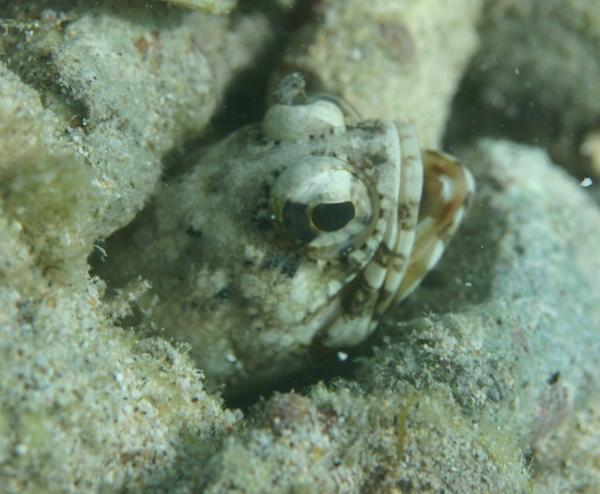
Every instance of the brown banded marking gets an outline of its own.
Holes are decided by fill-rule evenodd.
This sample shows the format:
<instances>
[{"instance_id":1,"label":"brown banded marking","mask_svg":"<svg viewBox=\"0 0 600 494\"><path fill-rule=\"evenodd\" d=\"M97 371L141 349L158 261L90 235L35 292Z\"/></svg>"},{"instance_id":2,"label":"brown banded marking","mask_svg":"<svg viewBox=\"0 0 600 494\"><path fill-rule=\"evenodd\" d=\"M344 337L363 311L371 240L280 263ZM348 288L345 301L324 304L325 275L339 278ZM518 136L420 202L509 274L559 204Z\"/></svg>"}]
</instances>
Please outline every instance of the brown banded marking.
<instances>
[{"instance_id":1,"label":"brown banded marking","mask_svg":"<svg viewBox=\"0 0 600 494\"><path fill-rule=\"evenodd\" d=\"M341 308L344 314L353 317L362 314L370 314L370 307L374 302L375 296L379 289L372 286L367 280L363 273L359 273L349 285L343 290L341 302Z\"/></svg>"},{"instance_id":2,"label":"brown banded marking","mask_svg":"<svg viewBox=\"0 0 600 494\"><path fill-rule=\"evenodd\" d=\"M396 295L396 291L391 291L384 285L381 290L381 293L373 312L374 325L376 325L379 319L390 306ZM407 258L403 253L397 252L392 252L388 264L388 271L399 273L404 271L407 265Z\"/></svg>"},{"instance_id":3,"label":"brown banded marking","mask_svg":"<svg viewBox=\"0 0 600 494\"><path fill-rule=\"evenodd\" d=\"M423 184L423 167L418 140L414 128L407 124L397 123L400 142L401 156L400 185L397 212L397 216L395 228L397 232L395 241L391 249L394 254L387 266L387 273L381 293L374 310L374 318L383 314L391 304L404 276L407 265L406 260L410 257L413 247Z\"/></svg>"},{"instance_id":4,"label":"brown banded marking","mask_svg":"<svg viewBox=\"0 0 600 494\"><path fill-rule=\"evenodd\" d=\"M390 261L391 257L395 255L395 254L384 240L380 245L375 254L373 258L373 261L382 266L388 266Z\"/></svg>"},{"instance_id":5,"label":"brown banded marking","mask_svg":"<svg viewBox=\"0 0 600 494\"><path fill-rule=\"evenodd\" d=\"M443 153L427 151L423 155L424 176L423 195L413 252L409 260L405 275L395 297L394 302L400 301L410 294L423 278L437 263L451 238L456 231L468 206L475 189L475 183L469 171L461 165L453 158Z\"/></svg>"}]
</instances>

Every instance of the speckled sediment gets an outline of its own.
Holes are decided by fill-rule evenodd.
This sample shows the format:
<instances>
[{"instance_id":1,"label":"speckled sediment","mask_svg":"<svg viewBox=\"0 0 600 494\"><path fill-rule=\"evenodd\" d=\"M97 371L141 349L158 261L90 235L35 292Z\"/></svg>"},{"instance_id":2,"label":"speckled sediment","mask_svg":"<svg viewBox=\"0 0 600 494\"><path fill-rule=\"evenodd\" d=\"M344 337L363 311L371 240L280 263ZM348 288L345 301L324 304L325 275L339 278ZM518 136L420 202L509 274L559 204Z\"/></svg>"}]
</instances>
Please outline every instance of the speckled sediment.
<instances>
[{"instance_id":1,"label":"speckled sediment","mask_svg":"<svg viewBox=\"0 0 600 494\"><path fill-rule=\"evenodd\" d=\"M234 428L240 414L223 409L221 400L205 392L201 373L187 357L185 348L119 328L119 320L131 312L129 304L148 288L144 281L133 285L109 304L103 299L104 283L88 276L87 256L95 250L93 243L131 220L158 185L165 154L206 127L230 78L248 63L269 37L261 16L240 18L234 26L224 19L147 2L138 5L106 2L57 4L50 9L47 2L0 3L0 149L0 453L2 492L144 492L179 475L180 456L193 455L197 462L214 452L222 436Z\"/></svg>"},{"instance_id":2,"label":"speckled sediment","mask_svg":"<svg viewBox=\"0 0 600 494\"><path fill-rule=\"evenodd\" d=\"M600 46L600 12L594 3L584 0L563 0L511 2L496 2L488 0L480 29L485 35L474 66L488 86L485 96L491 101L513 112L519 112L517 101L524 101L529 98L531 103L542 107L538 111L549 110L559 113L563 125L585 125L597 120L600 110L597 85L600 80L600 61L597 56Z\"/></svg>"},{"instance_id":3,"label":"speckled sediment","mask_svg":"<svg viewBox=\"0 0 600 494\"><path fill-rule=\"evenodd\" d=\"M222 408L220 400L205 393L201 375L181 348L176 348L162 339L139 339L135 334L116 327L113 320L120 310L110 310L101 299L102 285L90 279L85 288L65 286L44 276L23 237L23 226L16 221L0 217L0 372L2 376L0 387L0 452L2 491L7 493L40 492L116 492L124 489L145 491L146 487L163 481L168 471L176 475L179 456L193 451L199 460L214 452L222 435L235 426L239 416ZM124 293L120 311L127 313L127 297L135 297L135 293Z\"/></svg>"}]
</instances>

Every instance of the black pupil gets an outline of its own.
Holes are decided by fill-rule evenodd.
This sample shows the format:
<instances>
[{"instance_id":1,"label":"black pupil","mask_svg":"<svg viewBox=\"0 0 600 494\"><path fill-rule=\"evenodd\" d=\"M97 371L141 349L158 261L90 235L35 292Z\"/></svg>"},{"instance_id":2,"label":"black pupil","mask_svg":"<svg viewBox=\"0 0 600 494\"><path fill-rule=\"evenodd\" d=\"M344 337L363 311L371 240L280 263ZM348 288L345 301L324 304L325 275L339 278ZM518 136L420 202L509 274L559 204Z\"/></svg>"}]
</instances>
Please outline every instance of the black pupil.
<instances>
[{"instance_id":1,"label":"black pupil","mask_svg":"<svg viewBox=\"0 0 600 494\"><path fill-rule=\"evenodd\" d=\"M350 221L355 217L355 209L353 203L348 201L344 202L336 203L325 203L319 204L312 209L311 216L312 223L320 230L324 232L334 232L344 227Z\"/></svg>"},{"instance_id":2,"label":"black pupil","mask_svg":"<svg viewBox=\"0 0 600 494\"><path fill-rule=\"evenodd\" d=\"M311 230L307 215L308 205L301 203L297 203L290 201L286 201L283 208L282 215L283 224L287 232L291 237L304 243L308 243L318 236Z\"/></svg>"}]
</instances>

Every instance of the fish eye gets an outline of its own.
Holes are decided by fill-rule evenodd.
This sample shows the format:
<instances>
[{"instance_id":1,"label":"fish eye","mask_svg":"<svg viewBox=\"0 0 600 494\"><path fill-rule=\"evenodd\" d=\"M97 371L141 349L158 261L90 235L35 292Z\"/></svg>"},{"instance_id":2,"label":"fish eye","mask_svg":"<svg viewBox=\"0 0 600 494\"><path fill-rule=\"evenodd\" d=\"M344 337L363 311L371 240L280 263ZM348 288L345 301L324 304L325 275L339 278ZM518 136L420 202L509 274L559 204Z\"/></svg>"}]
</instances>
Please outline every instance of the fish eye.
<instances>
[{"instance_id":1,"label":"fish eye","mask_svg":"<svg viewBox=\"0 0 600 494\"><path fill-rule=\"evenodd\" d=\"M362 243L372 228L379 208L378 199L368 178L362 175L359 170L340 159L322 156L309 156L284 168L278 176L271 190L270 207L281 233L291 240L302 243L313 249L324 249L332 252Z\"/></svg>"},{"instance_id":2,"label":"fish eye","mask_svg":"<svg viewBox=\"0 0 600 494\"><path fill-rule=\"evenodd\" d=\"M282 225L289 236L299 241L307 244L314 240L321 233L329 233L338 231L344 228L350 221L354 219L356 213L354 204L350 201L334 203L322 203L318 204L312 208L306 204L293 202L288 200L284 204L281 216Z\"/></svg>"},{"instance_id":3,"label":"fish eye","mask_svg":"<svg viewBox=\"0 0 600 494\"><path fill-rule=\"evenodd\" d=\"M355 216L355 205L350 201L345 201L336 203L322 203L315 206L311 212L311 219L314 226L323 232L334 232L339 230L346 226Z\"/></svg>"}]
</instances>

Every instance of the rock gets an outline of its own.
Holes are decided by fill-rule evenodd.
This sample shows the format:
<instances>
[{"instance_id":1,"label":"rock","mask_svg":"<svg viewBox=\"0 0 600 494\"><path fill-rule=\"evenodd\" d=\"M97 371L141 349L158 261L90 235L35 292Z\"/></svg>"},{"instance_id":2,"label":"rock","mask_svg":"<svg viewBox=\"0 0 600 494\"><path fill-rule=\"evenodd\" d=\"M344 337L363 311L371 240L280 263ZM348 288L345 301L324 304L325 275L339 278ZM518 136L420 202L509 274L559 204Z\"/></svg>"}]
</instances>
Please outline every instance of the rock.
<instances>
[{"instance_id":1,"label":"rock","mask_svg":"<svg viewBox=\"0 0 600 494\"><path fill-rule=\"evenodd\" d=\"M580 147L581 153L589 159L591 175L598 181L600 181L600 130L593 130L586 135ZM585 177L590 179L593 182L590 177Z\"/></svg>"},{"instance_id":2,"label":"rock","mask_svg":"<svg viewBox=\"0 0 600 494\"><path fill-rule=\"evenodd\" d=\"M165 158L205 129L230 81L248 84L239 71L256 63L273 30L261 15L241 11L226 19L156 2L102 2L75 1L50 10L43 1L5 3L0 26L0 336L0 458L6 492L315 492L432 492L598 492L598 349L600 261L597 252L600 213L581 185L553 166L543 151L506 142L488 141L459 153L478 176L478 199L440 266L413 297L391 314L370 346L341 354L334 371L347 375L335 383L319 384L309 391L282 393L256 405L245 421L206 390L200 373L182 347L124 328L148 284L137 280L107 300L102 280L88 276L87 259L97 242L131 222L158 188ZM446 123L451 98L479 39L475 27L482 2L464 0L449 10L443 2L325 1L317 6L284 62L311 72L366 116L404 118L418 125L424 145L437 146ZM464 143L485 134L480 121L498 122L494 105L520 123L524 106L534 102L535 118L512 135L560 145L563 157L576 156L580 137L585 135L590 158L595 160L593 137L597 131L598 103L592 90L597 78L597 16L590 1L488 2L479 34L484 39L469 79L484 92L469 93L466 106L487 117L460 118L466 101L457 100L452 124ZM232 2L199 1L197 7L226 10ZM475 95L483 95L488 106L478 106ZM279 11L293 2L279 0Z\"/></svg>"},{"instance_id":3,"label":"rock","mask_svg":"<svg viewBox=\"0 0 600 494\"><path fill-rule=\"evenodd\" d=\"M481 23L482 44L474 65L489 86L486 95L512 111L519 112L518 103L530 100L538 107L538 112L545 110L560 114L562 125L584 125L596 121L600 110L596 87L600 77L600 62L596 55L600 47L600 14L593 4L584 0L551 0L546 2L490 2L490 8L486 10Z\"/></svg>"},{"instance_id":4,"label":"rock","mask_svg":"<svg viewBox=\"0 0 600 494\"><path fill-rule=\"evenodd\" d=\"M595 394L586 406L577 412L565 418L562 423L545 438L536 444L531 468L534 480L533 485L535 493L558 494L564 492L581 492L592 493L600 491L600 470L597 463L597 453L600 446L600 434L598 433L600 424L600 408L597 394Z\"/></svg>"},{"instance_id":5,"label":"rock","mask_svg":"<svg viewBox=\"0 0 600 494\"><path fill-rule=\"evenodd\" d=\"M436 0L391 2L384 0L365 2L358 0L328 0L319 3L313 20L298 34L284 57L282 73L291 69L304 71L317 77L324 91L340 97L357 110L363 118L389 118L408 121L415 124L424 147L438 147L448 117L449 105L468 62L479 43L475 28L479 15L482 2L478 0L461 0L454 3L451 9L445 4Z\"/></svg>"},{"instance_id":6,"label":"rock","mask_svg":"<svg viewBox=\"0 0 600 494\"><path fill-rule=\"evenodd\" d=\"M248 65L270 37L261 16L242 16L235 22L142 1L136 6L114 2L77 3L61 11L43 8L47 2L14 3L3 11L0 45L0 305L0 453L4 492L143 492L177 477L179 469L189 466L180 456L200 461L213 453L222 437L233 430L240 414L223 408L221 399L205 392L202 375L188 357L186 348L119 328L116 320L130 315L130 305L148 286L143 282L135 284L109 304L103 299L104 284L88 275L87 257L94 249L94 242L107 236L131 220L158 185L165 155L202 131L217 108L226 85L237 72Z\"/></svg>"},{"instance_id":7,"label":"rock","mask_svg":"<svg viewBox=\"0 0 600 494\"><path fill-rule=\"evenodd\" d=\"M182 464L177 457L193 452L197 460L215 452L220 437L233 428L240 416L223 408L220 400L206 393L199 373L181 348L176 348L162 339L143 339L116 326L101 298L101 286L94 280L88 281L87 288L64 286L45 277L23 239L23 224L0 217L0 232L0 384L0 460L3 466L3 492L114 492L138 489L142 491L163 480L166 471L175 473Z\"/></svg>"},{"instance_id":8,"label":"rock","mask_svg":"<svg viewBox=\"0 0 600 494\"><path fill-rule=\"evenodd\" d=\"M237 72L248 64L269 38L265 20L259 16L241 18L230 31L227 19L154 5L151 9L105 3L91 7L83 4L70 10L53 11L34 4L25 14L16 4L9 10L14 17L0 43L0 73L2 88L0 95L0 112L3 116L0 139L11 149L20 148L18 152L0 157L3 190L10 193L6 207L28 226L26 233L33 238L44 263L79 277L86 268L85 260L95 239L106 237L130 221L157 187L165 154L201 132L216 109L226 85ZM23 135L23 128L34 130Z\"/></svg>"},{"instance_id":9,"label":"rock","mask_svg":"<svg viewBox=\"0 0 600 494\"><path fill-rule=\"evenodd\" d=\"M600 11L594 3L583 0L567 0L500 2L489 0L486 5L479 28L481 44L469 70L461 104L463 112L469 106L473 106L472 112L465 116L466 125L474 123L480 131L486 127L496 135L502 135L523 142L546 146L556 161L581 178L590 173L589 161L581 153L582 138L597 125L600 113L600 100L597 96L600 79Z\"/></svg>"}]
</instances>

